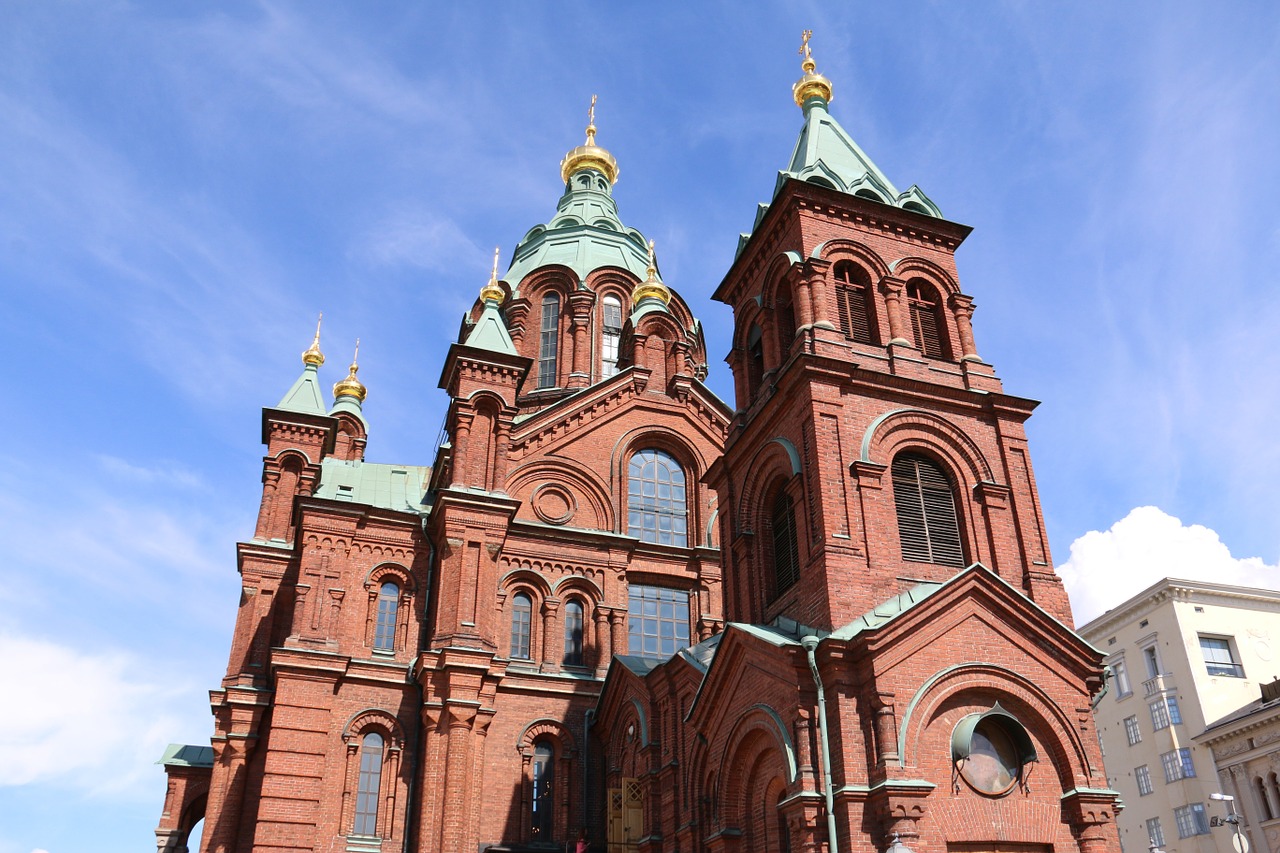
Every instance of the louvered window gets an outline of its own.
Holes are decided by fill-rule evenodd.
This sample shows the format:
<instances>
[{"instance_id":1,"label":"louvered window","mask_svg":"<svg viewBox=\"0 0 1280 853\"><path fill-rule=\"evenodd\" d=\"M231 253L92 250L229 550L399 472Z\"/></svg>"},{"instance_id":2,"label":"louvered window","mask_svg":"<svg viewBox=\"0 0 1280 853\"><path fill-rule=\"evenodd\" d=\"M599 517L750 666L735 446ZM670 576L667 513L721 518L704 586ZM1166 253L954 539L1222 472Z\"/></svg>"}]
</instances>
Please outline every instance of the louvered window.
<instances>
[{"instance_id":1,"label":"louvered window","mask_svg":"<svg viewBox=\"0 0 1280 853\"><path fill-rule=\"evenodd\" d=\"M783 489L779 489L774 501L771 516L772 538L775 581L775 595L780 594L798 582L799 565L797 541L793 502L790 497Z\"/></svg>"},{"instance_id":2,"label":"louvered window","mask_svg":"<svg viewBox=\"0 0 1280 853\"><path fill-rule=\"evenodd\" d=\"M926 283L915 279L907 284L907 294L915 346L928 358L947 358L943 335L944 326L940 316L940 306L936 292Z\"/></svg>"},{"instance_id":3,"label":"louvered window","mask_svg":"<svg viewBox=\"0 0 1280 853\"><path fill-rule=\"evenodd\" d=\"M866 272L859 266L849 261L843 261L835 265L836 292L840 326L844 335L855 342L869 344L874 342L872 313L873 303L871 298L870 279Z\"/></svg>"},{"instance_id":4,"label":"louvered window","mask_svg":"<svg viewBox=\"0 0 1280 853\"><path fill-rule=\"evenodd\" d=\"M538 388L548 388L555 387L557 383L557 372L559 333L559 311L560 301L557 293L548 293L543 299L541 309L540 340L538 371Z\"/></svg>"},{"instance_id":5,"label":"louvered window","mask_svg":"<svg viewBox=\"0 0 1280 853\"><path fill-rule=\"evenodd\" d=\"M748 362L747 366L749 395L753 399L760 387L764 374L763 341L762 332L758 326L752 326L748 336Z\"/></svg>"},{"instance_id":6,"label":"louvered window","mask_svg":"<svg viewBox=\"0 0 1280 853\"><path fill-rule=\"evenodd\" d=\"M925 562L958 567L963 566L963 553L952 487L948 477L938 465L925 457L913 454L901 454L892 463L893 491L904 561Z\"/></svg>"},{"instance_id":7,"label":"louvered window","mask_svg":"<svg viewBox=\"0 0 1280 853\"><path fill-rule=\"evenodd\" d=\"M791 293L784 285L779 291L776 303L775 318L777 324L780 358L785 362L788 353L796 335L796 319Z\"/></svg>"}]
</instances>

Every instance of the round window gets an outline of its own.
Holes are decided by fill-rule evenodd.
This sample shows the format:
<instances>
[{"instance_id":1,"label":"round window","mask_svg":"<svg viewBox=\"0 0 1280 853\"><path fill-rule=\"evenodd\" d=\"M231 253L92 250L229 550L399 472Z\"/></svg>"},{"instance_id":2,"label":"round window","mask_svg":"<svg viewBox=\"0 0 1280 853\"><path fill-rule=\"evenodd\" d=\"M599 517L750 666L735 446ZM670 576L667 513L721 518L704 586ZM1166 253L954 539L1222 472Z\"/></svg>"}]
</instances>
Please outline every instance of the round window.
<instances>
[{"instance_id":1,"label":"round window","mask_svg":"<svg viewBox=\"0 0 1280 853\"><path fill-rule=\"evenodd\" d=\"M952 736L953 759L959 773L970 786L981 793L998 796L1007 793L1019 782L1026 764L1036 761L1037 757L1029 736L1020 723L997 704L988 712L968 715L957 724Z\"/></svg>"}]
</instances>

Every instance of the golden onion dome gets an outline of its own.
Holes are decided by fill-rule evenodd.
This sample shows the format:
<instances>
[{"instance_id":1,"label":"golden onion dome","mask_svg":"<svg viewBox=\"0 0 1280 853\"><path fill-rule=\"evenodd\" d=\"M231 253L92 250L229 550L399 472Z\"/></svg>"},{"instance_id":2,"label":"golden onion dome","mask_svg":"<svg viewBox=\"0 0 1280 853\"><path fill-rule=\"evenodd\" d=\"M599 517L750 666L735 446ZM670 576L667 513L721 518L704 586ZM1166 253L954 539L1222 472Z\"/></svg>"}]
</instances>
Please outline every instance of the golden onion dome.
<instances>
[{"instance_id":1,"label":"golden onion dome","mask_svg":"<svg viewBox=\"0 0 1280 853\"><path fill-rule=\"evenodd\" d=\"M639 305L644 298L655 298L661 301L664 305L669 304L672 297L671 291L663 282L658 279L657 273L654 240L649 240L649 263L646 280L637 284L632 293L632 305Z\"/></svg>"},{"instance_id":2,"label":"golden onion dome","mask_svg":"<svg viewBox=\"0 0 1280 853\"><path fill-rule=\"evenodd\" d=\"M560 165L562 179L567 182L572 174L585 169L591 169L601 172L610 183L616 182L619 170L617 161L609 151L595 144L596 128L594 122L594 112L597 96L593 94L589 111L589 120L586 129L586 140L584 144L573 149L566 154Z\"/></svg>"},{"instance_id":3,"label":"golden onion dome","mask_svg":"<svg viewBox=\"0 0 1280 853\"><path fill-rule=\"evenodd\" d=\"M353 360L349 368L349 375L332 387L335 400L344 396L354 397L358 402L363 402L367 394L367 388L357 379L358 366L357 362L359 341L357 338Z\"/></svg>"},{"instance_id":4,"label":"golden onion dome","mask_svg":"<svg viewBox=\"0 0 1280 853\"><path fill-rule=\"evenodd\" d=\"M500 304L505 300L505 293L498 283L497 275L500 249L496 247L494 253L493 267L491 277L487 283L481 288L479 296L481 303L492 300Z\"/></svg>"},{"instance_id":5,"label":"golden onion dome","mask_svg":"<svg viewBox=\"0 0 1280 853\"><path fill-rule=\"evenodd\" d=\"M319 348L320 330L323 314L321 313L318 318L316 330L313 341L308 349L301 354L304 365L318 367L324 363L325 358Z\"/></svg>"},{"instance_id":6,"label":"golden onion dome","mask_svg":"<svg viewBox=\"0 0 1280 853\"><path fill-rule=\"evenodd\" d=\"M816 63L813 58L809 45L809 41L812 35L812 30L804 30L802 37L802 45L799 52L803 57L802 65L803 75L793 86L793 95L796 105L803 108L806 101L816 96L826 102L831 102L833 95L831 80L816 72Z\"/></svg>"}]
</instances>

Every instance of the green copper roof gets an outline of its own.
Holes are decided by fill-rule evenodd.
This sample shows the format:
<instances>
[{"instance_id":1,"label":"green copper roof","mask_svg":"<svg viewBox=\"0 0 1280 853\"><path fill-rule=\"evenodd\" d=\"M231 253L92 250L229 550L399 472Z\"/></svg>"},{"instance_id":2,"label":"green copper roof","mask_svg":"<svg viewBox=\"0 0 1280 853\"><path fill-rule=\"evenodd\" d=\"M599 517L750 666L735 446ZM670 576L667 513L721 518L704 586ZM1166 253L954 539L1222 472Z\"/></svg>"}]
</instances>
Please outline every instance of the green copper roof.
<instances>
[{"instance_id":1,"label":"green copper roof","mask_svg":"<svg viewBox=\"0 0 1280 853\"><path fill-rule=\"evenodd\" d=\"M466 346L479 348L510 355L517 355L516 351L496 301L487 298L481 315L471 329L464 342Z\"/></svg>"},{"instance_id":2,"label":"green copper roof","mask_svg":"<svg viewBox=\"0 0 1280 853\"><path fill-rule=\"evenodd\" d=\"M358 419L368 432L369 425L362 412L362 405L358 398L348 394L343 394L335 400L334 404L328 413L331 417L343 412L349 413Z\"/></svg>"},{"instance_id":3,"label":"green copper roof","mask_svg":"<svg viewBox=\"0 0 1280 853\"><path fill-rule=\"evenodd\" d=\"M619 218L616 205L611 195L611 184L599 171L584 169L571 175L550 222L533 227L517 245L511 266L503 278L517 290L522 279L535 269L552 264L564 265L575 271L581 281L594 270L607 266L627 269L643 280L648 266L647 242L639 231L624 225Z\"/></svg>"},{"instance_id":4,"label":"green copper roof","mask_svg":"<svg viewBox=\"0 0 1280 853\"><path fill-rule=\"evenodd\" d=\"M320 483L314 494L318 498L344 501L402 512L426 512L426 492L431 470L429 466L391 465L325 458L321 465Z\"/></svg>"},{"instance_id":5,"label":"green copper roof","mask_svg":"<svg viewBox=\"0 0 1280 853\"><path fill-rule=\"evenodd\" d=\"M927 215L941 217L941 212L916 185L901 193L830 114L825 101L815 97L805 102L805 121L788 167L779 174L778 189L787 177L822 184L843 192L861 196Z\"/></svg>"},{"instance_id":6,"label":"green copper roof","mask_svg":"<svg viewBox=\"0 0 1280 853\"><path fill-rule=\"evenodd\" d=\"M214 751L211 746L187 745L172 743L166 747L163 756L155 763L160 765L173 766L212 767L214 760Z\"/></svg>"},{"instance_id":7,"label":"green copper roof","mask_svg":"<svg viewBox=\"0 0 1280 853\"><path fill-rule=\"evenodd\" d=\"M276 408L282 410L323 416L327 413L319 383L317 365L307 363L302 374L285 395Z\"/></svg>"}]
</instances>

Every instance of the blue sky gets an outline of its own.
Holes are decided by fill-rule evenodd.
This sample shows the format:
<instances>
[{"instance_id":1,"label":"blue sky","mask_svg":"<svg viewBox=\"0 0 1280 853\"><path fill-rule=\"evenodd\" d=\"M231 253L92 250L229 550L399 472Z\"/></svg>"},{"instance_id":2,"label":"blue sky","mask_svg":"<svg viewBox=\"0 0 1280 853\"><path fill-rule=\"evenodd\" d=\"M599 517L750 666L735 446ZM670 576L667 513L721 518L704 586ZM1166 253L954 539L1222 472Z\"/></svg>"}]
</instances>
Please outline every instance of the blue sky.
<instances>
[{"instance_id":1,"label":"blue sky","mask_svg":"<svg viewBox=\"0 0 1280 853\"><path fill-rule=\"evenodd\" d=\"M1105 3L759 3L744 17L741 3L434 4L29 2L0 8L0 343L8 389L0 467L0 530L9 546L0 571L0 853L121 851L150 846L165 783L152 763L168 740L204 741L212 729L206 697L224 669L237 592L233 542L251 535L260 492L259 408L275 403L296 377L318 312L325 311L323 379L337 382L359 336L372 460L429 464L445 408L437 380L450 335L486 277L495 244L507 263L516 241L555 208L559 158L581 140L588 99L598 93L599 139L622 165L615 194L623 221L656 240L664 276L706 324L714 390L729 398L729 310L708 300L792 148L802 117L790 99L801 29L812 27L818 68L835 82L834 115L900 188L918 182L948 217L976 228L958 255L962 287L975 297L977 345L1013 393L1044 400L1028 429L1054 556L1085 619L1166 574L1276 586L1280 547L1276 493L1280 475L1279 325L1280 15L1272 4Z\"/></svg>"}]
</instances>

